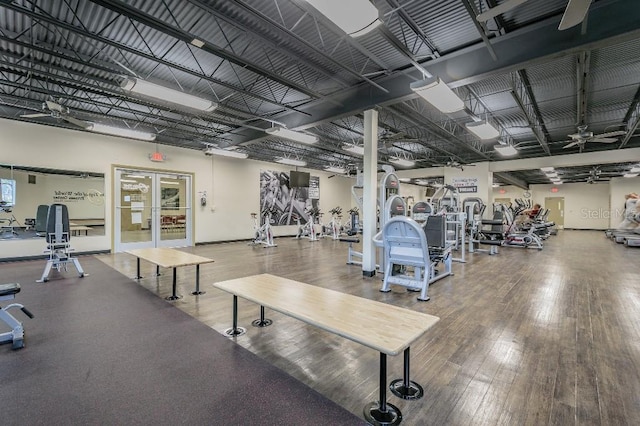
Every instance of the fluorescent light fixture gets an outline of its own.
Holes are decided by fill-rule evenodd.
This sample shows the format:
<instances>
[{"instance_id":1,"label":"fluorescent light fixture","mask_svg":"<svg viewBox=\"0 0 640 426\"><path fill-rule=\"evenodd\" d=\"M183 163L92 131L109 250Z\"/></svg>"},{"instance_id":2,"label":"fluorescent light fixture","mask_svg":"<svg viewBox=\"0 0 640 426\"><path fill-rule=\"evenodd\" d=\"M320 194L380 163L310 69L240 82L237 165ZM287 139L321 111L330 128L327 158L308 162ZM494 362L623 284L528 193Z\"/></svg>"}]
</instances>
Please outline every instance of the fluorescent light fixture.
<instances>
[{"instance_id":1,"label":"fluorescent light fixture","mask_svg":"<svg viewBox=\"0 0 640 426\"><path fill-rule=\"evenodd\" d=\"M343 144L342 149L353 153L362 156L364 155L364 148L363 146L355 145L344 145Z\"/></svg>"},{"instance_id":2,"label":"fluorescent light fixture","mask_svg":"<svg viewBox=\"0 0 640 426\"><path fill-rule=\"evenodd\" d=\"M494 150L503 156L512 156L517 154L518 150L514 147L511 145L495 145Z\"/></svg>"},{"instance_id":3,"label":"fluorescent light fixture","mask_svg":"<svg viewBox=\"0 0 640 426\"><path fill-rule=\"evenodd\" d=\"M639 176L639 173L627 173L623 175L625 178L633 178Z\"/></svg>"},{"instance_id":4,"label":"fluorescent light fixture","mask_svg":"<svg viewBox=\"0 0 640 426\"><path fill-rule=\"evenodd\" d=\"M434 77L434 78L417 81L410 84L410 88L424 99L443 113L450 113L462 110L465 108L465 104L445 83L441 81L439 77Z\"/></svg>"},{"instance_id":5,"label":"fluorescent light fixture","mask_svg":"<svg viewBox=\"0 0 640 426\"><path fill-rule=\"evenodd\" d=\"M406 183L411 182L411 178L398 178L399 181L402 182Z\"/></svg>"},{"instance_id":6,"label":"fluorescent light fixture","mask_svg":"<svg viewBox=\"0 0 640 426\"><path fill-rule=\"evenodd\" d=\"M93 132L111 135L134 139L142 140L147 141L151 141L155 140L156 136L155 134L126 128L114 127L98 123L90 123L86 129Z\"/></svg>"},{"instance_id":7,"label":"fluorescent light fixture","mask_svg":"<svg viewBox=\"0 0 640 426\"><path fill-rule=\"evenodd\" d=\"M500 133L493 125L483 120L484 121L470 123L466 124L466 128L477 136L483 140L493 139L499 137Z\"/></svg>"},{"instance_id":8,"label":"fluorescent light fixture","mask_svg":"<svg viewBox=\"0 0 640 426\"><path fill-rule=\"evenodd\" d=\"M281 127L273 127L265 130L266 133L270 135L287 139L306 144L313 144L318 141L318 137L316 136L294 131Z\"/></svg>"},{"instance_id":9,"label":"fluorescent light fixture","mask_svg":"<svg viewBox=\"0 0 640 426\"><path fill-rule=\"evenodd\" d=\"M306 166L307 163L305 161L292 158L288 158L284 157L285 158L279 158L275 160L278 163L290 165L295 166L302 166L300 167Z\"/></svg>"},{"instance_id":10,"label":"fluorescent light fixture","mask_svg":"<svg viewBox=\"0 0 640 426\"><path fill-rule=\"evenodd\" d=\"M329 166L324 168L325 171L335 173L342 174L346 172L346 171L344 168L336 166Z\"/></svg>"},{"instance_id":11,"label":"fluorescent light fixture","mask_svg":"<svg viewBox=\"0 0 640 426\"><path fill-rule=\"evenodd\" d=\"M381 24L379 17L379 12L373 4L368 0L333 1L321 0L307 0L308 3L348 34L354 37L357 37L366 34Z\"/></svg>"},{"instance_id":12,"label":"fluorescent light fixture","mask_svg":"<svg viewBox=\"0 0 640 426\"><path fill-rule=\"evenodd\" d=\"M399 166L406 167L411 167L415 165L415 161L403 158L391 158L390 157L389 162L393 163Z\"/></svg>"},{"instance_id":13,"label":"fluorescent light fixture","mask_svg":"<svg viewBox=\"0 0 640 426\"><path fill-rule=\"evenodd\" d=\"M558 181L554 181L553 184L556 185L562 185L563 183L564 182L560 180Z\"/></svg>"},{"instance_id":14,"label":"fluorescent light fixture","mask_svg":"<svg viewBox=\"0 0 640 426\"><path fill-rule=\"evenodd\" d=\"M199 48L202 48L204 45L205 44L204 41L197 39L194 38L190 43L191 44Z\"/></svg>"},{"instance_id":15,"label":"fluorescent light fixture","mask_svg":"<svg viewBox=\"0 0 640 426\"><path fill-rule=\"evenodd\" d=\"M636 166L630 169L630 173L640 173L640 166Z\"/></svg>"},{"instance_id":16,"label":"fluorescent light fixture","mask_svg":"<svg viewBox=\"0 0 640 426\"><path fill-rule=\"evenodd\" d=\"M138 78L128 77L121 83L121 87L125 90L130 91L165 101L185 106L207 112L213 111L218 106L216 102L201 98L176 90L159 85Z\"/></svg>"},{"instance_id":17,"label":"fluorescent light fixture","mask_svg":"<svg viewBox=\"0 0 640 426\"><path fill-rule=\"evenodd\" d=\"M555 172L550 172L546 173L546 175L548 178L557 178L558 176L559 175Z\"/></svg>"},{"instance_id":18,"label":"fluorescent light fixture","mask_svg":"<svg viewBox=\"0 0 640 426\"><path fill-rule=\"evenodd\" d=\"M544 167L540 168L540 170L546 173L549 172L553 172L555 170L554 167Z\"/></svg>"},{"instance_id":19,"label":"fluorescent light fixture","mask_svg":"<svg viewBox=\"0 0 640 426\"><path fill-rule=\"evenodd\" d=\"M205 154L223 156L235 158L246 159L248 156L248 154L240 151L222 149L218 148L211 147L205 150Z\"/></svg>"}]
</instances>

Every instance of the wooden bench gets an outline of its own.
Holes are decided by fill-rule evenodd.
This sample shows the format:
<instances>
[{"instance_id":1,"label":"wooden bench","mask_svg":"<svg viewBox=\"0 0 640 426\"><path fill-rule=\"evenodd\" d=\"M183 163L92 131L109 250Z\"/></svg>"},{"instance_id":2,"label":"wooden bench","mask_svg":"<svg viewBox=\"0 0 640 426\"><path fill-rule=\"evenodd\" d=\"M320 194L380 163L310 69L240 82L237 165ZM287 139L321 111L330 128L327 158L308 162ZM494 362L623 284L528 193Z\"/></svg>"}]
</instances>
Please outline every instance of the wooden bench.
<instances>
[{"instance_id":1,"label":"wooden bench","mask_svg":"<svg viewBox=\"0 0 640 426\"><path fill-rule=\"evenodd\" d=\"M335 291L267 274L263 274L215 283L215 287L233 295L233 327L225 332L228 336L240 336L245 330L237 326L237 296L261 305L261 320L264 321L264 306L376 350L380 353L380 400L369 404L364 409L364 417L373 424L398 424L402 417L400 410L386 401L386 355L395 356L404 351L404 377L393 381L390 386L393 393L404 399L419 399L423 394L422 387L409 379L409 365L410 345L419 338L438 321L438 317Z\"/></svg>"},{"instance_id":2,"label":"wooden bench","mask_svg":"<svg viewBox=\"0 0 640 426\"><path fill-rule=\"evenodd\" d=\"M169 268L173 268L173 272L172 295L164 298L167 300L176 300L182 297L176 294L176 286L177 282L176 267L196 265L196 286L195 291L190 294L195 295L204 294L204 291L200 291L199 284L199 269L201 264L210 263L215 262L212 259L184 252L170 248L144 248L128 250L125 252L137 257L137 274L134 278L138 280L142 278L140 270L140 258L157 265L156 266L156 276L160 275L159 267Z\"/></svg>"}]
</instances>

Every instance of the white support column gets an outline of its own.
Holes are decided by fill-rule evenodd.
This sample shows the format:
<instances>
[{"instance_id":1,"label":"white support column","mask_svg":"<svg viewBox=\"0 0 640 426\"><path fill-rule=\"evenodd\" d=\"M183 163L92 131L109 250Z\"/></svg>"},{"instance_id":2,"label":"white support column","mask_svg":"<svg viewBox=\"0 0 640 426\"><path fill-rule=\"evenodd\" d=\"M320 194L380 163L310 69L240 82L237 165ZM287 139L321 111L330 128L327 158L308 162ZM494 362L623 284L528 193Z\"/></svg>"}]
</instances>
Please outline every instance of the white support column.
<instances>
[{"instance_id":1,"label":"white support column","mask_svg":"<svg viewBox=\"0 0 640 426\"><path fill-rule=\"evenodd\" d=\"M375 110L366 110L364 113L364 159L363 182L363 245L362 270L364 276L371 276L375 275L376 269L376 250L373 242L373 238L377 232L376 224L377 188L377 160L378 130L378 112Z\"/></svg>"}]
</instances>

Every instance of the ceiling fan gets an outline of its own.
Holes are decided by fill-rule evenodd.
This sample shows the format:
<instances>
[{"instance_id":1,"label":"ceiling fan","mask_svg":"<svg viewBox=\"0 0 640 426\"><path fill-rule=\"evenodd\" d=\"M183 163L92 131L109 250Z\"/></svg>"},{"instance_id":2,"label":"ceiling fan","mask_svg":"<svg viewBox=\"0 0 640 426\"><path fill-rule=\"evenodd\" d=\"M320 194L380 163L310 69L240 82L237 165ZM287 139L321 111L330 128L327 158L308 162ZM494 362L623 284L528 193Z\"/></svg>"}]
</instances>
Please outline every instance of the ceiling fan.
<instances>
[{"instance_id":1,"label":"ceiling fan","mask_svg":"<svg viewBox=\"0 0 640 426\"><path fill-rule=\"evenodd\" d=\"M559 25L558 30L565 30L581 23L585 18L589 9L592 0L569 0ZM476 19L480 22L485 22L522 4L529 0L506 0L497 6L489 9L477 15Z\"/></svg>"},{"instance_id":2,"label":"ceiling fan","mask_svg":"<svg viewBox=\"0 0 640 426\"><path fill-rule=\"evenodd\" d=\"M578 133L567 135L571 138L569 141L570 143L564 146L563 149L569 148L575 146L583 147L586 142L613 143L617 141L619 136L626 134L626 131L621 130L594 135L593 132L587 131L587 125L578 126Z\"/></svg>"},{"instance_id":3,"label":"ceiling fan","mask_svg":"<svg viewBox=\"0 0 640 426\"><path fill-rule=\"evenodd\" d=\"M451 159L445 163L435 164L431 165L434 167L446 167L457 168L461 170L462 171L464 171L464 167L471 166L476 166L473 164L463 164L459 162L452 159Z\"/></svg>"},{"instance_id":4,"label":"ceiling fan","mask_svg":"<svg viewBox=\"0 0 640 426\"><path fill-rule=\"evenodd\" d=\"M57 119L61 119L82 128L86 129L91 125L89 123L71 116L68 108L56 102L47 100L42 105L42 112L38 113L26 114L19 115L23 118L30 118L52 117Z\"/></svg>"}]
</instances>

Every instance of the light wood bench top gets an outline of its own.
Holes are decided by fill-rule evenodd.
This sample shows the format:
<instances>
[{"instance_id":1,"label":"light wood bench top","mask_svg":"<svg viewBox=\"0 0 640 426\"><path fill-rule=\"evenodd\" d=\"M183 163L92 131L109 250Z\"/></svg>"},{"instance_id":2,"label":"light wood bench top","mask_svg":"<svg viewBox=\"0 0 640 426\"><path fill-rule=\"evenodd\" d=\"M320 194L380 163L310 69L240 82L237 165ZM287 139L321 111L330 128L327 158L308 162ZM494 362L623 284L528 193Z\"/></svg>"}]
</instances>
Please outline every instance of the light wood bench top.
<instances>
[{"instance_id":1,"label":"light wood bench top","mask_svg":"<svg viewBox=\"0 0 640 426\"><path fill-rule=\"evenodd\" d=\"M268 274L262 274L243 278L214 283L214 287L298 319L389 355L398 355L435 324L439 319L438 317L355 296L324 288L315 286Z\"/></svg>"},{"instance_id":2,"label":"light wood bench top","mask_svg":"<svg viewBox=\"0 0 640 426\"><path fill-rule=\"evenodd\" d=\"M88 230L92 230L92 228L88 226L80 225L70 225L69 229L73 231L83 230L87 231Z\"/></svg>"},{"instance_id":3,"label":"light wood bench top","mask_svg":"<svg viewBox=\"0 0 640 426\"><path fill-rule=\"evenodd\" d=\"M214 262L213 259L208 258L192 254L169 248L145 248L141 249L136 249L128 250L125 252L165 268L173 268L183 266L195 265Z\"/></svg>"}]
</instances>

